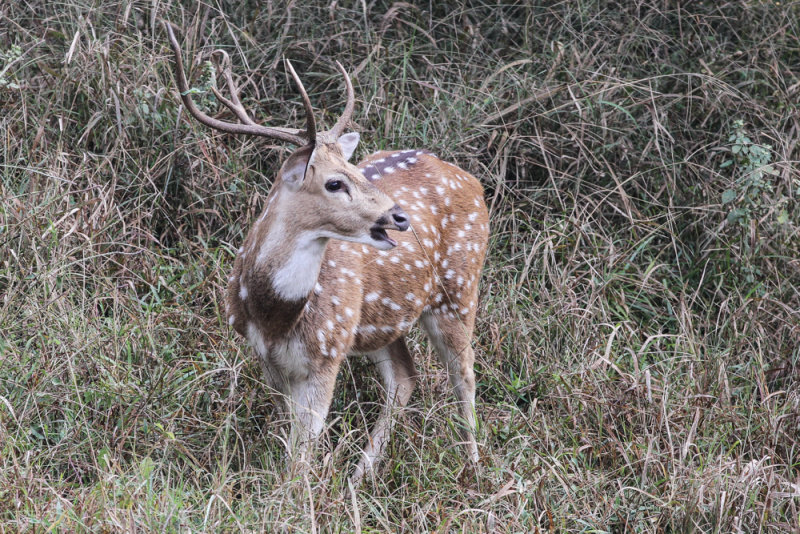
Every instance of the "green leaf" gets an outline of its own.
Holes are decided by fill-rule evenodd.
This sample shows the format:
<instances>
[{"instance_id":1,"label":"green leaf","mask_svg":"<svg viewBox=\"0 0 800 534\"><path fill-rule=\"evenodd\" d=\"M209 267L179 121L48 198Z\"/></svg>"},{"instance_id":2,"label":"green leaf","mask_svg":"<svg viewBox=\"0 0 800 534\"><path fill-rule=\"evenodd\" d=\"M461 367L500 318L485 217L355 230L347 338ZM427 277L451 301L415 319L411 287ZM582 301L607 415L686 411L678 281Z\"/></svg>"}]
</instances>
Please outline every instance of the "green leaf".
<instances>
[{"instance_id":1,"label":"green leaf","mask_svg":"<svg viewBox=\"0 0 800 534\"><path fill-rule=\"evenodd\" d=\"M733 160L726 160L720 165L720 169L724 169L733 164Z\"/></svg>"},{"instance_id":2,"label":"green leaf","mask_svg":"<svg viewBox=\"0 0 800 534\"><path fill-rule=\"evenodd\" d=\"M770 175L775 176L776 176L780 173L771 166L773 165L765 165L762 169L763 172Z\"/></svg>"},{"instance_id":3,"label":"green leaf","mask_svg":"<svg viewBox=\"0 0 800 534\"><path fill-rule=\"evenodd\" d=\"M789 221L789 217L788 212L784 209L782 209L779 214L777 218L777 222L782 225L788 223Z\"/></svg>"},{"instance_id":4,"label":"green leaf","mask_svg":"<svg viewBox=\"0 0 800 534\"><path fill-rule=\"evenodd\" d=\"M107 469L111 467L113 459L112 459L110 451L107 447L103 447L98 453L98 457L99 463Z\"/></svg>"},{"instance_id":5,"label":"green leaf","mask_svg":"<svg viewBox=\"0 0 800 534\"><path fill-rule=\"evenodd\" d=\"M742 149L742 145L738 144L734 144L731 148L731 152L734 154L738 154L741 150Z\"/></svg>"},{"instance_id":6,"label":"green leaf","mask_svg":"<svg viewBox=\"0 0 800 534\"><path fill-rule=\"evenodd\" d=\"M732 189L726 189L722 194L722 202L723 204L727 204L734 201L737 197L738 196L736 191Z\"/></svg>"},{"instance_id":7,"label":"green leaf","mask_svg":"<svg viewBox=\"0 0 800 534\"><path fill-rule=\"evenodd\" d=\"M735 208L728 214L727 219L728 223L732 224L735 223L744 217L746 213L743 209L739 208Z\"/></svg>"},{"instance_id":8,"label":"green leaf","mask_svg":"<svg viewBox=\"0 0 800 534\"><path fill-rule=\"evenodd\" d=\"M154 461L148 455L142 459L139 465L140 474L142 479L147 480L151 474L154 469L155 465Z\"/></svg>"},{"instance_id":9,"label":"green leaf","mask_svg":"<svg viewBox=\"0 0 800 534\"><path fill-rule=\"evenodd\" d=\"M175 440L175 436L172 432L165 429L163 425L159 422L158 421L155 425L168 439L173 441Z\"/></svg>"}]
</instances>

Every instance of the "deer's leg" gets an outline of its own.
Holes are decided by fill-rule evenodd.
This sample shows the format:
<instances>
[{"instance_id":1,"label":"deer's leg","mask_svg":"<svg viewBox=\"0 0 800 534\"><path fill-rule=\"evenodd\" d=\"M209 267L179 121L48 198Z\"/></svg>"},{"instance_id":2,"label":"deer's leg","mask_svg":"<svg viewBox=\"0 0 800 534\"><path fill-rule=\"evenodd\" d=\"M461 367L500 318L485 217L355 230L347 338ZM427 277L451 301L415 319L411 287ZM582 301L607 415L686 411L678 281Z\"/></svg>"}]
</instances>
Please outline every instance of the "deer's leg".
<instances>
[{"instance_id":1,"label":"deer's leg","mask_svg":"<svg viewBox=\"0 0 800 534\"><path fill-rule=\"evenodd\" d=\"M287 418L289 414L286 396L288 389L286 377L276 369L272 368L265 358L259 358L260 363L265 384L273 398L276 406L280 414L283 418Z\"/></svg>"},{"instance_id":2,"label":"deer's leg","mask_svg":"<svg viewBox=\"0 0 800 534\"><path fill-rule=\"evenodd\" d=\"M355 482L360 481L364 475L372 471L378 464L389 439L394 422L394 411L406 405L414 388L416 380L416 372L411 354L409 352L404 339L400 338L388 346L365 355L374 363L382 380L386 395L386 402L383 407L380 415L372 430L369 441L351 479Z\"/></svg>"},{"instance_id":3,"label":"deer's leg","mask_svg":"<svg viewBox=\"0 0 800 534\"><path fill-rule=\"evenodd\" d=\"M425 313L420 317L420 322L432 344L439 359L448 372L449 380L456 396L459 412L465 423L465 428L462 429L462 437L467 447L471 461L477 464L479 457L476 439L475 399L474 352L471 345L472 329L474 322L474 315L463 319L449 317L442 313Z\"/></svg>"},{"instance_id":4,"label":"deer's leg","mask_svg":"<svg viewBox=\"0 0 800 534\"><path fill-rule=\"evenodd\" d=\"M289 412L291 427L288 446L291 460L294 463L307 461L308 454L315 441L322 432L331 402L338 369L338 365L329 365L300 379L296 378L287 381L287 388L285 396L285 403Z\"/></svg>"}]
</instances>

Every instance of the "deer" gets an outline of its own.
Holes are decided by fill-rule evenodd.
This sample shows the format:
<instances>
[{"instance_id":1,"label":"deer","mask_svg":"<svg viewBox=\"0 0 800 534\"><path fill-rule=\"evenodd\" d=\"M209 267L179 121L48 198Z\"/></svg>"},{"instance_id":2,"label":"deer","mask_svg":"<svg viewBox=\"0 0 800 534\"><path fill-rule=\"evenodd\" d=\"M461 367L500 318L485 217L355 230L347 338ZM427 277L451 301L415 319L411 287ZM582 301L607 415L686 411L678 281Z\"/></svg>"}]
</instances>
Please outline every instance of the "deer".
<instances>
[{"instance_id":1,"label":"deer","mask_svg":"<svg viewBox=\"0 0 800 534\"><path fill-rule=\"evenodd\" d=\"M360 140L359 132L346 133L355 107L353 83L340 61L335 64L344 79L346 99L344 110L330 130L318 131L310 99L291 63L285 61L305 109L305 130L256 124L241 102L228 59L222 70L229 97L212 88L215 97L238 119L237 123L208 116L194 104L184 70L181 49L169 22L165 24L174 57L175 78L184 108L201 124L225 133L272 138L298 147L284 161L272 183L264 207L235 256L225 298L227 323L247 340L262 368L265 384L277 395L290 422L288 449L290 463L304 460L324 429L340 367L346 358L361 354L373 362L385 390L385 401L350 479L356 483L376 470L393 429L395 412L406 407L419 376L405 339L413 325L418 322L447 373L461 419L460 431L471 465L479 464L476 428L473 334L477 310L479 281L488 246L489 216L481 183L473 175L425 150L412 149L376 152L356 165L350 162Z\"/></svg>"}]
</instances>

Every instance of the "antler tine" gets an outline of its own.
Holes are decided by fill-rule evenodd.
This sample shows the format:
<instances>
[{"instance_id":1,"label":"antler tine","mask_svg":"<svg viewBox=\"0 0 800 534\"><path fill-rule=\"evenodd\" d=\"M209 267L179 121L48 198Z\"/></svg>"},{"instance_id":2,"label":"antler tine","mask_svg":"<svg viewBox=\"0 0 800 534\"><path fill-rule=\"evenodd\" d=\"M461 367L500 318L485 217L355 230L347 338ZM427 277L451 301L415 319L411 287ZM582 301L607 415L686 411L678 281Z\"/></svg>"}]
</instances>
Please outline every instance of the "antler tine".
<instances>
[{"instance_id":1,"label":"antler tine","mask_svg":"<svg viewBox=\"0 0 800 534\"><path fill-rule=\"evenodd\" d=\"M220 100L235 113L245 124L232 123L212 118L198 109L191 98L188 83L185 76L180 47L170 23L164 20L164 22L175 59L175 73L180 96L189 113L202 123L212 128L229 133L261 136L286 141L301 147L315 140L307 137L298 130L286 128L273 128L256 124L248 117L247 122L242 118L237 108L244 112L236 94L232 92L233 101L224 98ZM215 95L219 98L219 94L215 90Z\"/></svg>"},{"instance_id":2,"label":"antler tine","mask_svg":"<svg viewBox=\"0 0 800 534\"><path fill-rule=\"evenodd\" d=\"M290 62L287 58L286 64L293 78L302 98L305 109L307 122L307 127L306 134L311 142L316 140L316 128L313 110L310 100L298 75Z\"/></svg>"},{"instance_id":3,"label":"antler tine","mask_svg":"<svg viewBox=\"0 0 800 534\"><path fill-rule=\"evenodd\" d=\"M338 138L351 119L352 114L354 110L355 101L353 85L349 75L341 63L337 59L336 65L344 77L346 86L347 101L344 111L331 130L328 132L333 139Z\"/></svg>"},{"instance_id":4,"label":"antler tine","mask_svg":"<svg viewBox=\"0 0 800 534\"><path fill-rule=\"evenodd\" d=\"M231 63L230 58L226 51L218 49L211 54L219 54L223 56L223 61L225 64L223 67L223 74L225 78L231 98L230 100L226 98L213 86L211 89L215 96L227 107L236 114L239 119L244 123L254 125L256 124L250 117L240 101L237 88L233 80L231 70Z\"/></svg>"}]
</instances>

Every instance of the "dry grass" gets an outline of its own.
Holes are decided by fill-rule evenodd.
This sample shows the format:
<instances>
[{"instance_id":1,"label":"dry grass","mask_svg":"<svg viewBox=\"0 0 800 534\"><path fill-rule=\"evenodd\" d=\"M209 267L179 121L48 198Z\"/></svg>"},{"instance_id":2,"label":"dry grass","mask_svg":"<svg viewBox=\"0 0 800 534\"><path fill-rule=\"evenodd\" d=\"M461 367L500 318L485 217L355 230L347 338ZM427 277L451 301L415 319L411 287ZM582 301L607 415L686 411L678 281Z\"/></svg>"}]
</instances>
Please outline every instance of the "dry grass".
<instances>
[{"instance_id":1,"label":"dry grass","mask_svg":"<svg viewBox=\"0 0 800 534\"><path fill-rule=\"evenodd\" d=\"M573 2L495 5L458 2L426 4L255 2L208 4L29 0L0 6L0 531L221 531L774 532L800 531L800 172L800 22L797 2ZM292 58L328 124L341 108L341 89L330 62L337 57L354 75L364 152L387 147L428 147L483 179L492 213L491 251L483 282L477 341L483 463L478 474L463 469L446 380L420 336L413 341L424 374L375 482L351 489L345 478L380 396L369 367L355 358L340 380L330 427L315 474L287 481L282 470L281 433L247 350L219 316L225 274L286 150L270 143L219 136L196 125L179 112L160 17L181 25L187 54L226 46L239 73L250 73L243 91L263 122L298 125L302 110L279 60ZM208 92L200 98L210 110L218 109Z\"/></svg>"}]
</instances>

